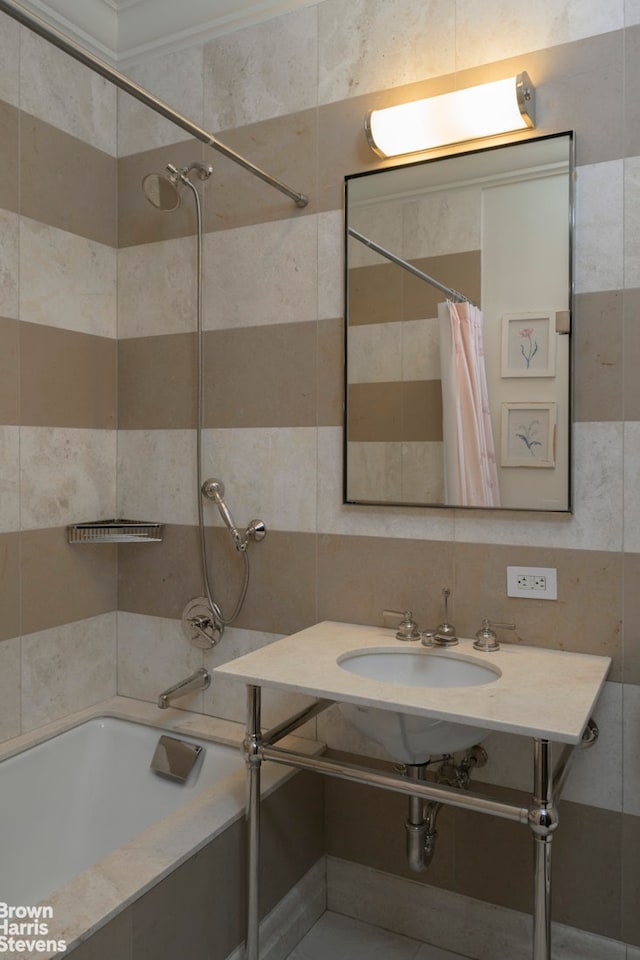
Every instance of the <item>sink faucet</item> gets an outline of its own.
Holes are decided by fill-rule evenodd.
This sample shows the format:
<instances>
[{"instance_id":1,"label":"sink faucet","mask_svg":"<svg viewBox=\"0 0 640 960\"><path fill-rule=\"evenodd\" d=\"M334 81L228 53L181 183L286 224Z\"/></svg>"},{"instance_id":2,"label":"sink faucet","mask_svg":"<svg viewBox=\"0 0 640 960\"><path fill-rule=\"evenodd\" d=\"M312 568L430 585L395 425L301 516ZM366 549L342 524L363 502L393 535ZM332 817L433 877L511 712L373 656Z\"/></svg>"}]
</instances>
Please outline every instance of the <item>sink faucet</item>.
<instances>
[{"instance_id":1,"label":"sink faucet","mask_svg":"<svg viewBox=\"0 0 640 960\"><path fill-rule=\"evenodd\" d=\"M205 689L209 687L211 680L209 671L204 668L200 668L188 677L172 686L160 694L158 700L158 707L161 709L167 709L172 701L177 698L199 689Z\"/></svg>"},{"instance_id":2,"label":"sink faucet","mask_svg":"<svg viewBox=\"0 0 640 960\"><path fill-rule=\"evenodd\" d=\"M433 639L436 645L441 646L451 646L459 643L455 628L452 624L448 622L448 603L451 592L449 588L442 588L442 594L444 601L444 621L437 626Z\"/></svg>"}]
</instances>

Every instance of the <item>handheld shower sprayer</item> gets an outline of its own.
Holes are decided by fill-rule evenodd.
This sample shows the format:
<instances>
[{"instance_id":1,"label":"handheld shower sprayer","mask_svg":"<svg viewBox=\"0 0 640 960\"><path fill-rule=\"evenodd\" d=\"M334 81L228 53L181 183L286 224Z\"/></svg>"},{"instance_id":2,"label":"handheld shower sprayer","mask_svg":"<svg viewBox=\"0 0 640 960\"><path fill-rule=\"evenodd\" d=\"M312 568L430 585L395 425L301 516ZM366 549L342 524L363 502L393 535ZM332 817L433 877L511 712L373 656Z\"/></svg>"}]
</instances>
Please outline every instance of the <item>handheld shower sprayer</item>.
<instances>
[{"instance_id":1,"label":"handheld shower sprayer","mask_svg":"<svg viewBox=\"0 0 640 960\"><path fill-rule=\"evenodd\" d=\"M220 479L211 478L204 481L201 488L202 495L215 503L224 522L231 534L236 549L240 552L244 552L247 548L250 539L259 542L266 536L266 527L263 521L255 519L250 522L243 534L239 531L223 498L225 490L224 485Z\"/></svg>"}]
</instances>

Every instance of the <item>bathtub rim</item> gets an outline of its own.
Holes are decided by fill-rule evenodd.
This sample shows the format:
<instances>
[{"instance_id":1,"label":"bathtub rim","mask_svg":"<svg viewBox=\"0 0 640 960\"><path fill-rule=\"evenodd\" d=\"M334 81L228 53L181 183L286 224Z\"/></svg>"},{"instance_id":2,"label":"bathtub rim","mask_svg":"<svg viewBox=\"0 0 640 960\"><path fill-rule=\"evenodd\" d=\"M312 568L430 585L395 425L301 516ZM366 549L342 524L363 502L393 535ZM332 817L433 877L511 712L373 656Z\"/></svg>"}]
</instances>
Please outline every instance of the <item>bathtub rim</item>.
<instances>
[{"instance_id":1,"label":"bathtub rim","mask_svg":"<svg viewBox=\"0 0 640 960\"><path fill-rule=\"evenodd\" d=\"M54 918L50 923L51 937L66 940L67 953L77 947L244 815L246 790L244 764L236 771L231 773L140 833L134 838L79 874L41 903L53 907ZM178 733L241 750L244 730L243 724L175 708L159 712L153 704L116 696L0 744L0 761L13 757L93 719L110 718L136 723L163 731ZM263 773L261 796L266 797L296 773L290 768L268 764ZM288 738L292 749L311 754L322 752L324 743L293 736ZM60 953L41 953L43 960L59 957Z\"/></svg>"}]
</instances>

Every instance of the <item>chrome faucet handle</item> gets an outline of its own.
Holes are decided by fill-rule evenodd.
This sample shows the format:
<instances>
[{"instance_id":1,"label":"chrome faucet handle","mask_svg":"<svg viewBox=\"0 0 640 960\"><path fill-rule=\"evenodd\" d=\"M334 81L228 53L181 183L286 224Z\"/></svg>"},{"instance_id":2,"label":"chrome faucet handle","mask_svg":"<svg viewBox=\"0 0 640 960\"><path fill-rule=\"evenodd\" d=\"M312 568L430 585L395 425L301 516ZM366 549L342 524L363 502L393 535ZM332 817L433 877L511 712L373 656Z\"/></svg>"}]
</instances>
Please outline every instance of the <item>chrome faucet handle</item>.
<instances>
[{"instance_id":1,"label":"chrome faucet handle","mask_svg":"<svg viewBox=\"0 0 640 960\"><path fill-rule=\"evenodd\" d=\"M403 618L399 625L395 635L397 639L405 641L411 641L420 639L421 635L419 631L417 623L414 621L412 611L405 611Z\"/></svg>"},{"instance_id":2,"label":"chrome faucet handle","mask_svg":"<svg viewBox=\"0 0 640 960\"><path fill-rule=\"evenodd\" d=\"M493 621L488 618L483 618L481 628L475 634L476 639L473 644L474 649L480 650L486 652L491 652L499 650L500 646L496 633L492 628L515 630L515 623Z\"/></svg>"}]
</instances>

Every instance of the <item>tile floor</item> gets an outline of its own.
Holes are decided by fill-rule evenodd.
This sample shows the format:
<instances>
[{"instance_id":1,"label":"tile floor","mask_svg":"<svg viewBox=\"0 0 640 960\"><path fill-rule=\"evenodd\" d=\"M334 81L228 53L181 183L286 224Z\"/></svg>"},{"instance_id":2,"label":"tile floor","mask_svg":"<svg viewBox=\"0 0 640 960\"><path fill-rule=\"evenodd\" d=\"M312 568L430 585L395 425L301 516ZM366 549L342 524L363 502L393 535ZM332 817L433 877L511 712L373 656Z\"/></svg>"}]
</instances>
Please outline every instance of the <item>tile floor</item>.
<instances>
[{"instance_id":1,"label":"tile floor","mask_svg":"<svg viewBox=\"0 0 640 960\"><path fill-rule=\"evenodd\" d=\"M468 960L461 956L385 930L327 910L289 956L287 960Z\"/></svg>"}]
</instances>

